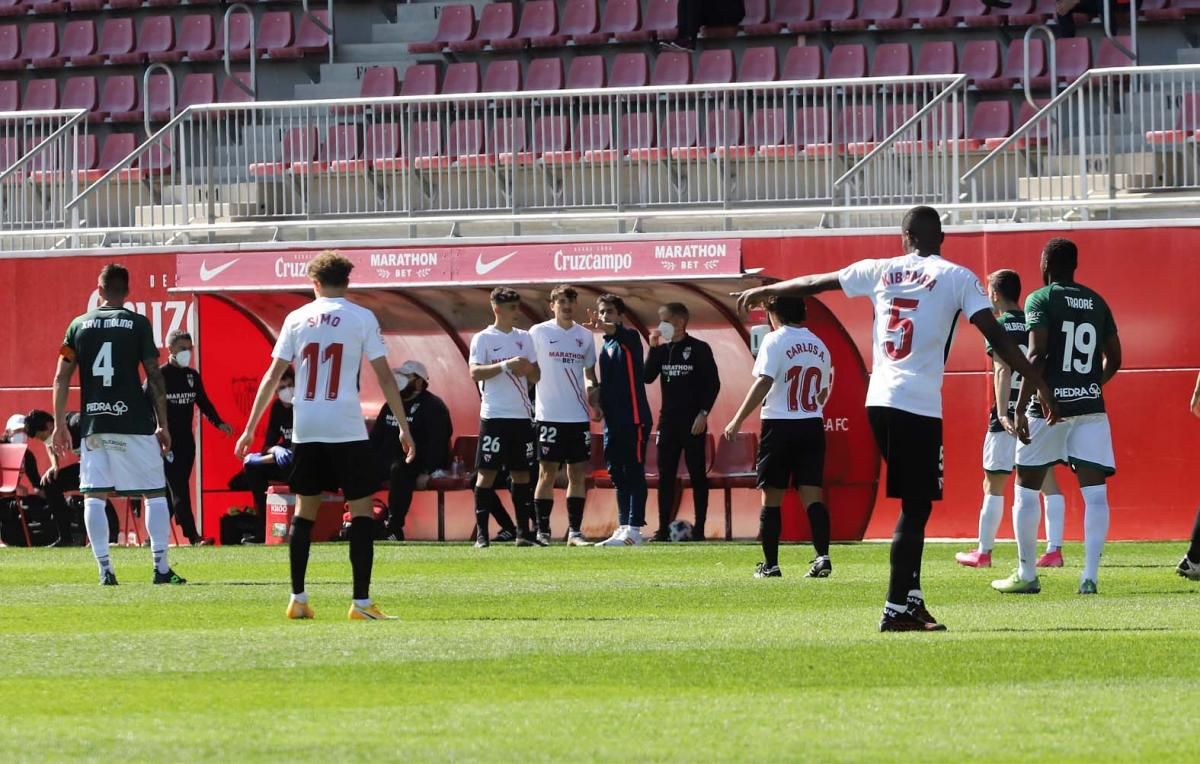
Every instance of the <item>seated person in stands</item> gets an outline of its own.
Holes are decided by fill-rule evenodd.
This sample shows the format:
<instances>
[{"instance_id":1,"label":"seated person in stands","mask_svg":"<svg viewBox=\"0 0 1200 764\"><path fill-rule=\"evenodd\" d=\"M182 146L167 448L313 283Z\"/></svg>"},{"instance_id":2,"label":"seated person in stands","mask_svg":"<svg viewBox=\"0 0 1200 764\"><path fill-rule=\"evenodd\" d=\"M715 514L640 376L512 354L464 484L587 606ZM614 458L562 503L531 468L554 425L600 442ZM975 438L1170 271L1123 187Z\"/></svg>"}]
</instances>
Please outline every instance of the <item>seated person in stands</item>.
<instances>
[{"instance_id":1,"label":"seated person in stands","mask_svg":"<svg viewBox=\"0 0 1200 764\"><path fill-rule=\"evenodd\" d=\"M49 443L53 430L53 415L46 410L32 409L24 418L24 431L30 439L40 441L45 445L50 466L44 474L38 475L36 461L30 451L26 456L26 473L32 461L32 481L46 501L59 533L58 545L73 545L75 541L72 528L71 512L65 494L78 492L80 485L80 468L78 457L81 441L80 416L78 412L68 413L66 420L72 443L72 451L77 459L70 465L61 465L59 457ZM105 509L108 520L110 543L116 543L119 537L120 525L116 511L111 501L107 500ZM79 523L82 528L82 516Z\"/></svg>"},{"instance_id":2,"label":"seated person in stands","mask_svg":"<svg viewBox=\"0 0 1200 764\"><path fill-rule=\"evenodd\" d=\"M387 527L389 540L404 540L404 525L412 500L414 490L425 488L432 472L449 468L452 423L446 403L428 390L428 371L422 363L410 360L394 371L405 409L405 413L417 452L416 460L409 464L399 446L399 422L386 402L377 416L369 437L374 449L382 478L389 481L389 518Z\"/></svg>"},{"instance_id":3,"label":"seated person in stands","mask_svg":"<svg viewBox=\"0 0 1200 764\"><path fill-rule=\"evenodd\" d=\"M276 398L270 409L263 443L258 453L251 453L244 458L243 471L230 480L229 486L231 490L248 490L252 493L257 520L252 531L248 526L242 539L243 543L260 543L265 540L266 506L266 492L271 482L286 482L291 472L292 455L293 403L295 392L295 371L290 367L284 372L277 389Z\"/></svg>"}]
</instances>

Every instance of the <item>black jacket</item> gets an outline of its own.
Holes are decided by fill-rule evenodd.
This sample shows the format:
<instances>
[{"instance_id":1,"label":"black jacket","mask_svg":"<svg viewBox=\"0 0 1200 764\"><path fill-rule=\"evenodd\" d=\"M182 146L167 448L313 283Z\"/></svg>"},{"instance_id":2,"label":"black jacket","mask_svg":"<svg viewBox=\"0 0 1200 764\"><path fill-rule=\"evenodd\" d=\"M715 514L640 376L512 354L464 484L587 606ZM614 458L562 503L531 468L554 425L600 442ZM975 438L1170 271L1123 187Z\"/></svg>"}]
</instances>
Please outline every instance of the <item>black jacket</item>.
<instances>
[{"instance_id":1,"label":"black jacket","mask_svg":"<svg viewBox=\"0 0 1200 764\"><path fill-rule=\"evenodd\" d=\"M448 407L439 397L426 390L404 402L407 420L417 451L414 467L418 473L425 474L449 467L450 445L452 434L452 425ZM403 459L399 441L399 423L386 402L379 412L369 436L381 470L385 472L390 470L392 464Z\"/></svg>"},{"instance_id":2,"label":"black jacket","mask_svg":"<svg viewBox=\"0 0 1200 764\"><path fill-rule=\"evenodd\" d=\"M194 407L198 407L204 416L215 426L220 426L224 423L206 394L199 373L190 367L180 367L167 362L160 369L164 379L167 403L168 430L173 443L192 442L193 438ZM147 383L145 388L148 399L152 399Z\"/></svg>"},{"instance_id":3,"label":"black jacket","mask_svg":"<svg viewBox=\"0 0 1200 764\"><path fill-rule=\"evenodd\" d=\"M649 384L662 377L662 408L659 420L659 431L689 430L700 411L711 411L720 390L719 373L710 345L690 335L678 341L659 345L650 349L645 366L645 382Z\"/></svg>"},{"instance_id":4,"label":"black jacket","mask_svg":"<svg viewBox=\"0 0 1200 764\"><path fill-rule=\"evenodd\" d=\"M277 399L272 402L263 444L260 453L266 454L272 446L279 445L291 450L292 446L293 422L294 410L292 406L286 405Z\"/></svg>"}]
</instances>

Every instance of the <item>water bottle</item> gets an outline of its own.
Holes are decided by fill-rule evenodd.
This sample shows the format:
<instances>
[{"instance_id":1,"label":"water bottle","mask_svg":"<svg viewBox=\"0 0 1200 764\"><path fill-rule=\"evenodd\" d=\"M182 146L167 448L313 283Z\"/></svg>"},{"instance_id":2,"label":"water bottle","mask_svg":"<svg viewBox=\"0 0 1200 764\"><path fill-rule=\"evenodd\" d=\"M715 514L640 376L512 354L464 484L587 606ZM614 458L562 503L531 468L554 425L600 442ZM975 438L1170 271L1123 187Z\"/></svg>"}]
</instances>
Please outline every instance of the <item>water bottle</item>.
<instances>
[{"instance_id":1,"label":"water bottle","mask_svg":"<svg viewBox=\"0 0 1200 764\"><path fill-rule=\"evenodd\" d=\"M462 476L464 471L464 464L462 458L459 456L455 456L452 463L451 470L452 477L458 478Z\"/></svg>"}]
</instances>

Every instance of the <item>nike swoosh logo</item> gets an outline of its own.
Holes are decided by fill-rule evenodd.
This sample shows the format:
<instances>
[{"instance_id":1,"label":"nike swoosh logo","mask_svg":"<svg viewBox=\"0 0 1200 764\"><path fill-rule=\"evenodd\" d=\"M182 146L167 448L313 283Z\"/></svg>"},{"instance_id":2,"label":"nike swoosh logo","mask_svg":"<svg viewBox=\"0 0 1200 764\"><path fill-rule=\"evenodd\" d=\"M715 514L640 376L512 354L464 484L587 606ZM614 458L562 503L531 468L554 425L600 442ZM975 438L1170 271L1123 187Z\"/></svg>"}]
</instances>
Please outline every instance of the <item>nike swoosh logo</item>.
<instances>
[{"instance_id":1,"label":"nike swoosh logo","mask_svg":"<svg viewBox=\"0 0 1200 764\"><path fill-rule=\"evenodd\" d=\"M517 254L515 250L490 262L485 262L481 253L477 258L475 268L477 275L485 275L489 273Z\"/></svg>"},{"instance_id":2,"label":"nike swoosh logo","mask_svg":"<svg viewBox=\"0 0 1200 764\"><path fill-rule=\"evenodd\" d=\"M199 277L202 282L206 282L216 277L236 263L241 258L237 258L212 269L206 268L206 262L203 261L199 270Z\"/></svg>"},{"instance_id":3,"label":"nike swoosh logo","mask_svg":"<svg viewBox=\"0 0 1200 764\"><path fill-rule=\"evenodd\" d=\"M550 339L549 344L556 344L560 341L558 340L551 340Z\"/></svg>"}]
</instances>

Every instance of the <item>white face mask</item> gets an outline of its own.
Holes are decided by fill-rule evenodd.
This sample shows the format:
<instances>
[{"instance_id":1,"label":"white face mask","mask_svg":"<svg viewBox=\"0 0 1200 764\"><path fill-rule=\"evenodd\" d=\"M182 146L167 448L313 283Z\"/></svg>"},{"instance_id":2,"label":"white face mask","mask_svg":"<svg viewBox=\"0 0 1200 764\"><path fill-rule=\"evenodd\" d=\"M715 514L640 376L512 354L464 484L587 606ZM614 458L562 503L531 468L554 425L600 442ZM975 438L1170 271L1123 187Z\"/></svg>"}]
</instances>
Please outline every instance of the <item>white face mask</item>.
<instances>
[{"instance_id":1,"label":"white face mask","mask_svg":"<svg viewBox=\"0 0 1200 764\"><path fill-rule=\"evenodd\" d=\"M407 374L396 373L395 378L397 386L400 391L404 391L411 381L411 377Z\"/></svg>"},{"instance_id":2,"label":"white face mask","mask_svg":"<svg viewBox=\"0 0 1200 764\"><path fill-rule=\"evenodd\" d=\"M22 444L28 442L28 437L26 433L22 432L13 433L10 437L9 442L13 444Z\"/></svg>"},{"instance_id":3,"label":"white face mask","mask_svg":"<svg viewBox=\"0 0 1200 764\"><path fill-rule=\"evenodd\" d=\"M277 390L278 399L285 404L291 404L294 399L294 387L289 386L287 387L282 387Z\"/></svg>"},{"instance_id":4,"label":"white face mask","mask_svg":"<svg viewBox=\"0 0 1200 764\"><path fill-rule=\"evenodd\" d=\"M666 321L662 321L658 324L657 329L661 335L663 340L667 342L672 341L675 335L675 330L673 325Z\"/></svg>"},{"instance_id":5,"label":"white face mask","mask_svg":"<svg viewBox=\"0 0 1200 764\"><path fill-rule=\"evenodd\" d=\"M177 365L181 367L187 367L190 363L192 352L191 350L182 350L174 355L174 359Z\"/></svg>"}]
</instances>

